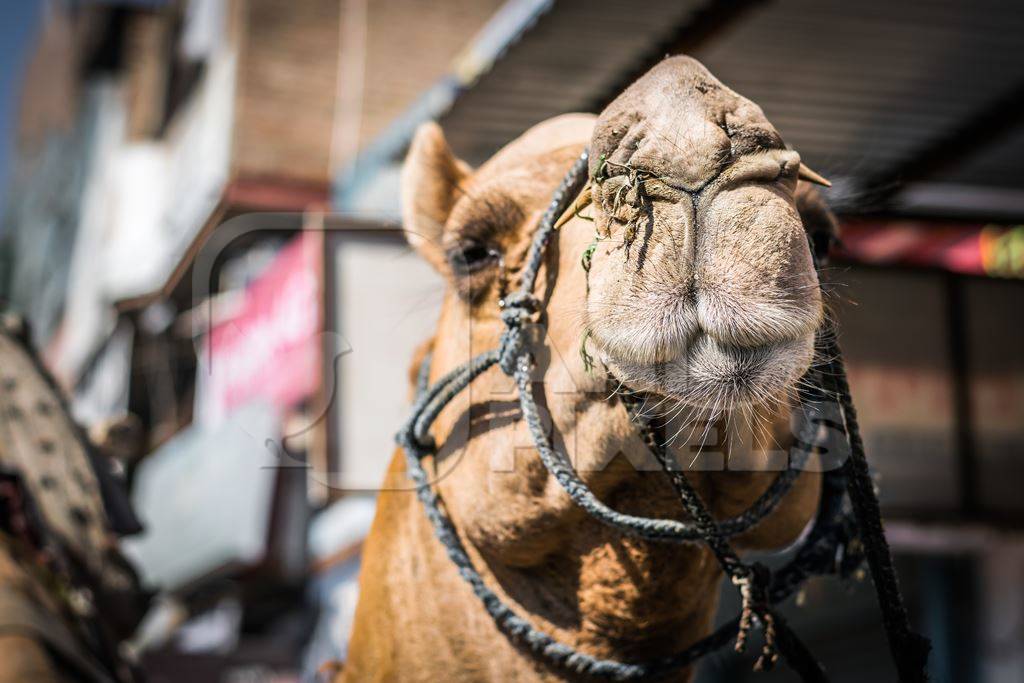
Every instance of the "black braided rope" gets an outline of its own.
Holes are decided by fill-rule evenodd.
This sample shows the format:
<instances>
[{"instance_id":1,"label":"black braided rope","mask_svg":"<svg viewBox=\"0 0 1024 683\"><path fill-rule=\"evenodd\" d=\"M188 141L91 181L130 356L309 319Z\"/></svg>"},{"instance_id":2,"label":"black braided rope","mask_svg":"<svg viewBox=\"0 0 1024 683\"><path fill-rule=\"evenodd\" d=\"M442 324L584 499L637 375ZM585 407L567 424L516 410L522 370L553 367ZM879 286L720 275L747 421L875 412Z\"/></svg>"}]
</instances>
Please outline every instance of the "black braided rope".
<instances>
[{"instance_id":1,"label":"black braided rope","mask_svg":"<svg viewBox=\"0 0 1024 683\"><path fill-rule=\"evenodd\" d=\"M528 427L543 464L574 502L597 520L625 534L647 540L676 543L704 542L704 533L697 525L672 519L638 517L617 511L604 504L579 477L568 458L553 449L543 427L534 396L529 371L515 374L519 393L522 416ZM788 469L778 475L771 485L748 510L735 517L716 523L715 535L725 537L734 536L753 528L776 507L795 480ZM803 451L795 461L806 461L807 453Z\"/></svg>"},{"instance_id":2,"label":"black braided rope","mask_svg":"<svg viewBox=\"0 0 1024 683\"><path fill-rule=\"evenodd\" d=\"M830 334L825 348L829 361L829 375L835 386L843 413L851 453L842 467L848 479L849 498L860 528L864 551L875 588L891 652L902 683L922 683L927 680L926 666L931 643L923 636L911 630L888 543L885 537L879 504L866 458L855 406L852 401L844 363L835 335Z\"/></svg>"},{"instance_id":3,"label":"black braided rope","mask_svg":"<svg viewBox=\"0 0 1024 683\"><path fill-rule=\"evenodd\" d=\"M763 628L771 629L771 642L775 643L776 635L784 643L777 648L804 681L825 681L826 677L824 671L781 616L771 608L768 591L773 576L763 565L744 563L726 538L718 533L718 526L710 512L683 472L679 470L666 447L661 425L656 425L642 414L643 400L633 392L627 390L619 392L632 420L637 424L649 449L659 462L687 512L694 521L723 571L738 588L743 583L750 583L753 602L747 604L747 598L743 596L744 606L759 618ZM758 662L769 669L774 663L773 650L769 647ZM792 468L786 471L796 472L787 485L787 491L801 471ZM742 649L742 641L737 641L737 649ZM814 442L812 436L805 443ZM741 637L745 640L745 635L741 630Z\"/></svg>"},{"instance_id":4,"label":"black braided rope","mask_svg":"<svg viewBox=\"0 0 1024 683\"><path fill-rule=\"evenodd\" d=\"M630 415L641 422L641 432L670 479L694 523L626 516L603 505L580 479L567 459L552 448L543 429L531 387L532 358L526 346L524 327L540 306L532 290L556 221L586 183L588 154L584 151L557 188L530 247L519 290L502 302L502 319L506 326L498 349L482 353L428 386L428 357L418 375L419 394L410 418L396 438L406 454L407 470L437 536L453 563L503 633L549 664L577 674L623 681L646 679L674 671L729 643L742 630L739 617L675 655L638 664L600 659L575 650L533 627L490 590L470 559L421 462L436 449L428 430L445 406L483 372L496 364L517 382L521 410L545 467L575 502L600 521L632 535L654 541L707 543L730 578L756 581L757 604L751 606L763 623L767 618L774 625L777 648L804 681L825 681L824 671L772 606L789 597L809 575L835 573L856 564L842 558L855 531L842 511L842 498L850 481L850 495L864 531L865 543L901 681L925 681L923 657L904 657L896 651L897 643L913 646L920 637L910 631L881 524L841 360L837 385L851 447L860 456L851 457L844 469L825 472L818 515L795 557L772 575L759 565L745 565L728 543L728 538L751 528L771 512L795 481L814 444L815 421L802 409L800 433L790 468L783 471L749 509L733 519L716 522L684 475L671 465L660 441L636 409ZM823 394L813 381L802 382L800 408L806 409ZM838 348L828 356L838 359ZM913 669L920 659L920 671Z\"/></svg>"},{"instance_id":5,"label":"black braided rope","mask_svg":"<svg viewBox=\"0 0 1024 683\"><path fill-rule=\"evenodd\" d=\"M434 450L411 440L411 428L402 431L398 439L406 454L407 470L437 536L462 577L470 586L498 627L506 636L554 666L583 675L619 681L642 680L662 675L690 665L702 657L727 645L735 638L739 628L739 618L731 620L706 637L673 656L640 663L629 663L596 658L559 643L532 625L508 606L489 588L473 565L450 519L442 510L442 503L430 485L429 476L420 461ZM824 552L810 553L802 552L774 575L766 597L774 605L787 599L808 575L830 573L835 549L826 539ZM779 648L795 670L821 670L815 663L811 665L799 656L807 650L792 633L780 633ZM420 396L426 398L448 392L461 375L456 371L438 381L429 394L427 384L429 357L421 367L418 380ZM818 533L820 526L833 518L826 512L838 507L834 500L823 495L821 510L808 538L834 539L831 535ZM530 361L524 357L515 373L517 384L529 387ZM776 623L786 628L776 615ZM804 676L809 681L819 679ZM423 398L416 405L424 405Z\"/></svg>"},{"instance_id":6,"label":"black braided rope","mask_svg":"<svg viewBox=\"0 0 1024 683\"><path fill-rule=\"evenodd\" d=\"M499 629L514 642L526 648L550 665L581 675L620 681L633 681L647 679L688 666L701 657L727 644L735 635L738 625L735 620L682 652L667 658L635 664L597 658L578 651L537 629L503 602L501 598L488 587L480 574L475 568L450 519L441 509L442 504L430 484L429 477L420 462L430 451L417 450L415 444L404 444L408 473L435 533L460 575L469 585Z\"/></svg>"}]
</instances>

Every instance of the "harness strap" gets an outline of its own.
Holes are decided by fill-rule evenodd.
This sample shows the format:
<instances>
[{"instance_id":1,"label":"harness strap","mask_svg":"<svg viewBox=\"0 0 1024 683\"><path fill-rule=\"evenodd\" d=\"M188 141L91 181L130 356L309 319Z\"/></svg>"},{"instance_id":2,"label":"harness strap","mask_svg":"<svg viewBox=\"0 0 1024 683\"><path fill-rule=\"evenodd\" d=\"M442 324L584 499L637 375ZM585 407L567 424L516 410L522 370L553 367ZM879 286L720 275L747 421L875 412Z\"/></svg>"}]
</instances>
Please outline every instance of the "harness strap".
<instances>
[{"instance_id":1,"label":"harness strap","mask_svg":"<svg viewBox=\"0 0 1024 683\"><path fill-rule=\"evenodd\" d=\"M494 350L477 355L465 365L457 368L442 378L421 397L417 401L413 408L412 417L403 429L404 438L430 453L436 448L428 431L445 406L477 377L498 361L498 353Z\"/></svg>"},{"instance_id":2,"label":"harness strap","mask_svg":"<svg viewBox=\"0 0 1024 683\"><path fill-rule=\"evenodd\" d=\"M756 617L765 632L765 644L757 667L768 668L781 653L804 681L826 681L823 670L772 606L786 599L809 575L838 573L843 576L860 564L861 557L848 551L858 528L842 508L847 483L860 527L901 681L916 683L926 680L927 641L910 631L885 539L843 367L831 330L824 335L828 369L835 378L843 419L842 426L854 453L841 468L824 473L821 501L811 530L793 559L773 574L759 564L745 565L727 539L752 527L772 511L794 482L815 443L814 403L825 393L813 369L801 384L799 415L801 427L790 469L784 470L746 512L725 522L716 522L684 475L676 469L635 396L628 391L619 392L632 418L640 424L641 433L671 482L693 522L637 517L620 513L602 504L576 473L568 459L553 449L542 427L530 377L533 361L525 342L525 327L540 305L532 293L543 255L557 220L587 182L587 151L571 167L555 192L529 250L520 288L500 304L505 327L499 348L480 354L428 387L429 354L418 374L419 394L410 417L396 438L406 454L407 470L437 536L453 563L503 633L548 663L575 673L621 681L645 679L680 669L736 638L741 650ZM634 536L657 541L706 543L742 595L744 608L742 614L676 655L638 663L598 659L558 642L511 609L487 585L473 565L420 460L436 451L429 429L445 406L477 377L496 363L517 382L521 410L545 467L576 503L598 520Z\"/></svg>"},{"instance_id":3,"label":"harness strap","mask_svg":"<svg viewBox=\"0 0 1024 683\"><path fill-rule=\"evenodd\" d=\"M828 683L828 678L820 664L795 633L782 615L777 612L772 613L776 633L775 642L776 646L788 664L805 683Z\"/></svg>"},{"instance_id":4,"label":"harness strap","mask_svg":"<svg viewBox=\"0 0 1024 683\"><path fill-rule=\"evenodd\" d=\"M520 644L551 665L583 675L618 681L635 681L663 675L691 665L700 658L727 645L740 631L741 621L738 617L724 624L711 634L672 656L636 663L621 662L593 657L560 643L536 628L502 601L486 584L469 557L450 519L442 510L443 504L431 485L421 459L433 453L433 446L412 439L415 416L398 435L397 440L406 454L407 471L436 535L461 576L466 581L501 631L514 642ZM833 572L834 544L841 537L820 527L832 521L834 512L841 504L832 497L823 494L822 503L808 539L814 539L814 554L802 551L772 577L771 585L765 592L768 604L776 604L788 599L806 576ZM772 611L778 649L796 671L817 671L818 678L800 673L808 681L826 681L813 658L781 617ZM432 386L428 386L430 355L424 359L418 374L418 393L421 397L415 404L422 409L432 399L464 380L463 372L451 372ZM528 357L522 357L515 373L517 385L526 392L524 419L530 421L529 414L537 415L529 377L531 365ZM594 495L581 481L583 495ZM537 446L542 455L556 452ZM557 478L559 469L550 467L551 474ZM483 362L485 353L473 360Z\"/></svg>"},{"instance_id":5,"label":"harness strap","mask_svg":"<svg viewBox=\"0 0 1024 683\"><path fill-rule=\"evenodd\" d=\"M929 640L912 630L899 586L889 546L885 537L879 504L871 477L858 424L857 413L852 401L843 358L835 335L829 335L826 345L826 353L830 360L830 374L836 387L845 422L851 452L843 467L847 477L850 502L859 524L866 557L876 592L890 649L902 683L922 683L927 680L926 665L931 646Z\"/></svg>"},{"instance_id":6,"label":"harness strap","mask_svg":"<svg viewBox=\"0 0 1024 683\"><path fill-rule=\"evenodd\" d=\"M682 543L703 542L703 532L697 525L672 519L639 517L614 510L601 501L581 479L566 456L552 448L541 421L534 396L530 371L533 363L524 355L514 375L518 387L520 408L543 464L574 502L599 521L628 535L651 541ZM749 530L774 509L795 477L784 476L785 472L777 477L776 483L747 511L715 525L714 535L721 537L730 537Z\"/></svg>"},{"instance_id":7,"label":"harness strap","mask_svg":"<svg viewBox=\"0 0 1024 683\"><path fill-rule=\"evenodd\" d=\"M718 528L712 515L685 475L677 466L666 447L662 426L654 424L642 414L642 401L633 391L621 391L623 402L630 416L639 426L649 449L659 462L689 515L694 521L723 571L737 588L742 599L742 610L739 620L735 646L736 652L743 652L755 617L760 622L765 642L760 655L754 666L755 671L770 670L777 661L776 637L777 631L788 629L785 623L771 608L768 596L768 590L772 577L771 572L760 563L748 564L744 563L726 538L717 532ZM825 673L813 658L808 658L801 666L810 676L801 675L802 681L825 680ZM791 640L799 642L794 634L788 634ZM790 649L795 656L798 651Z\"/></svg>"}]
</instances>

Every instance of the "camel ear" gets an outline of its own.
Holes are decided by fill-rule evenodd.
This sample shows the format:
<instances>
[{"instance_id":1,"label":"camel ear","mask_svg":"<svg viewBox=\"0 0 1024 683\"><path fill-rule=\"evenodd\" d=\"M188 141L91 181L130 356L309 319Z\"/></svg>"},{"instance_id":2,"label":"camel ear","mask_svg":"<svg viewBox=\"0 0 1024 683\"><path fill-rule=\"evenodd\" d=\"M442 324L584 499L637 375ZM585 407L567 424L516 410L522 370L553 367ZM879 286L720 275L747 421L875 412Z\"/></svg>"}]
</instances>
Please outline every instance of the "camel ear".
<instances>
[{"instance_id":1,"label":"camel ear","mask_svg":"<svg viewBox=\"0 0 1024 683\"><path fill-rule=\"evenodd\" d=\"M420 125L415 134L401 172L401 198L403 225L407 241L429 262L440 271L445 272L445 257L442 245L443 229L451 210L462 190L462 185L471 172L471 168L453 155L438 124L430 121Z\"/></svg>"}]
</instances>

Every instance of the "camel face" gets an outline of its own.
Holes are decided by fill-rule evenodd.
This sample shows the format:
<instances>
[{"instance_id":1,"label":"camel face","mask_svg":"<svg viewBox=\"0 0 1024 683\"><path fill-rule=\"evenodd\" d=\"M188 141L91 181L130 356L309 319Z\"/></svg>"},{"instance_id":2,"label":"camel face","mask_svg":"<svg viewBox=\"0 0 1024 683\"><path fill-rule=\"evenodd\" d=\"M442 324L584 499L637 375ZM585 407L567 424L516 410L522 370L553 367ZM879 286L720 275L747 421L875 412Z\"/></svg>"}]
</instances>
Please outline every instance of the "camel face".
<instances>
[{"instance_id":1,"label":"camel face","mask_svg":"<svg viewBox=\"0 0 1024 683\"><path fill-rule=\"evenodd\" d=\"M664 61L625 91L599 116L592 139L590 164L597 240L589 273L586 326L605 363L626 383L665 394L694 406L720 410L780 398L811 363L815 331L822 317L822 303L805 233L793 200L801 159L789 150L758 107L725 87L694 59L680 57Z\"/></svg>"},{"instance_id":2,"label":"camel face","mask_svg":"<svg viewBox=\"0 0 1024 683\"><path fill-rule=\"evenodd\" d=\"M440 327L471 325L476 351L493 346L500 332L496 302L516 286L516 272L552 191L572 161L589 142L592 204L583 214L594 220L573 219L560 230L558 277L551 303L570 314L572 321L553 321L548 331L561 338L562 351L586 344L618 378L635 388L657 392L694 407L723 411L782 400L813 359L814 334L822 317L822 302L804 228L794 200L801 164L798 153L788 150L758 106L729 90L694 59L679 57L666 60L624 91L597 119L587 115L565 115L535 126L475 171L452 155L438 126L428 123L418 132L403 171L403 217L409 241L450 280L451 292ZM584 273L578 264L586 251L588 267ZM465 347L453 355L466 360Z\"/></svg>"},{"instance_id":3,"label":"camel face","mask_svg":"<svg viewBox=\"0 0 1024 683\"><path fill-rule=\"evenodd\" d=\"M725 88L692 59L665 60L598 116L574 114L557 117L531 128L476 170L454 157L437 124L424 124L416 134L402 173L402 212L408 242L449 281L435 335L429 343L432 382L479 354L497 348L504 329L500 300L520 286L527 251L554 190L583 150L590 147L590 204L562 222L545 250L533 293L542 304L532 324L522 326L533 358L532 384L555 447L565 453L584 482L606 505L631 515L683 519L686 514L660 468L650 468L650 452L621 402L609 399L607 377L586 356L599 356L620 379L685 403L677 414L752 404L786 392L810 362L822 306L801 217L817 236L835 228L829 211L799 180L799 157L786 149L758 108ZM669 655L711 632L721 571L706 547L642 541L587 516L543 465L506 374L491 366L443 408L432 426L434 487L484 581L552 638L596 656L628 661ZM452 563L405 482L405 453L395 454L364 557L360 601L344 680L401 678L397 672L420 671L419 680L463 679L561 681L496 631ZM744 549L778 548L799 536L817 506L821 477L807 470L775 511L736 542ZM775 472L730 467L726 472L702 468L687 476L718 518L737 515L753 503L776 477ZM778 402L751 424L760 432L751 440L723 436L728 454L752 463L766 445L788 448L790 407Z\"/></svg>"},{"instance_id":4,"label":"camel face","mask_svg":"<svg viewBox=\"0 0 1024 683\"><path fill-rule=\"evenodd\" d=\"M447 280L459 298L479 312L485 303L496 304L500 295L511 290L515 283L504 280L501 272L514 270L525 253L540 216L566 170L585 147L593 130L594 116L570 113L536 125L475 170L453 156L437 124L423 124L416 134L402 171L402 197L403 219L407 239Z\"/></svg>"}]
</instances>

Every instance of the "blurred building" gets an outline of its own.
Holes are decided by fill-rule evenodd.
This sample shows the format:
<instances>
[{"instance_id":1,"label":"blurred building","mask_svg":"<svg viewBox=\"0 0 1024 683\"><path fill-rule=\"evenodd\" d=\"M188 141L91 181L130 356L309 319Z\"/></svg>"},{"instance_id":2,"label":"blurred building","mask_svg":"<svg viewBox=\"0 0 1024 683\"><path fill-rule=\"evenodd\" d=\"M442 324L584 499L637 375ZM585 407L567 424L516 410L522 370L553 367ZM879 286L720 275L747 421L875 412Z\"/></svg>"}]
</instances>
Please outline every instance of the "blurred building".
<instances>
[{"instance_id":1,"label":"blurred building","mask_svg":"<svg viewBox=\"0 0 1024 683\"><path fill-rule=\"evenodd\" d=\"M441 292L430 270L408 255L397 224L328 215L332 182L359 149L447 71L452 60L501 4L496 0L480 2L213 0L67 3L46 2L25 78L14 164L0 247L0 301L25 313L48 365L71 398L75 417L89 426L132 413L140 419L141 442L123 452L135 504L147 530L124 544L147 583L165 596L135 646L149 649L149 669L215 681L226 668L295 671L314 627L303 597L311 576L323 576L313 594L337 609L328 624L343 623L355 597L329 598L354 583L353 563L372 512L372 493L404 403L405 360L431 327L434 308L422 306L420 283ZM312 514L347 490L355 497L311 527ZM336 655L340 630L317 633L321 657Z\"/></svg>"},{"instance_id":2,"label":"blurred building","mask_svg":"<svg viewBox=\"0 0 1024 683\"><path fill-rule=\"evenodd\" d=\"M0 297L27 314L48 360L86 423L132 412L140 417L145 443L129 461L136 504L170 536L142 539L132 548L155 582L188 604L185 642L197 673L256 662L288 668L309 625L288 610L310 575L334 625L343 623L367 508L366 493L381 476L404 405L411 348L431 330L442 285L407 249L398 230L398 169L413 131L422 120L439 119L456 154L477 165L532 124L566 111L597 111L665 54L691 53L732 88L759 103L790 145L835 184L827 197L843 218L843 243L827 273L866 439L916 619L937 643L933 663L938 680L1018 681L1024 678L1024 504L1016 491L1024 470L1024 331L1020 314L1024 282L1024 56L1018 45L1024 14L996 0L907 2L648 0L639 5L608 0L306 0L194 0L177 2L49 2L25 81L18 149L0 253ZM888 666L870 590L811 586L806 611L793 610L797 631L812 633L837 682ZM746 679L748 664L726 655L704 668L702 681ZM323 652L340 652L321 628L316 639ZM238 476L253 461L266 465L252 481Z\"/></svg>"}]
</instances>

